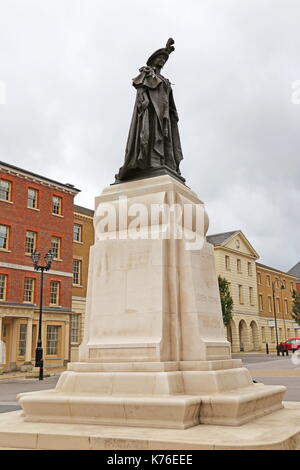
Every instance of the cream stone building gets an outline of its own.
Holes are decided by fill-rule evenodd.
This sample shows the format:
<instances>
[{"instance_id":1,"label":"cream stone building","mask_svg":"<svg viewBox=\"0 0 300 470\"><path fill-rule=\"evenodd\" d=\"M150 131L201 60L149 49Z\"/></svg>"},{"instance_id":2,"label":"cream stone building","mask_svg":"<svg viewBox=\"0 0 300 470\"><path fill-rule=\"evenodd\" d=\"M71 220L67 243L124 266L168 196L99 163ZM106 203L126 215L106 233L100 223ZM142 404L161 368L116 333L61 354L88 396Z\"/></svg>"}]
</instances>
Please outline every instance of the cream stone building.
<instances>
[{"instance_id":1,"label":"cream stone building","mask_svg":"<svg viewBox=\"0 0 300 470\"><path fill-rule=\"evenodd\" d=\"M249 241L240 230L234 231L207 236L207 241L214 245L214 250L217 274L227 279L230 284L230 289L234 304L233 311L233 318L227 329L227 337L232 345L232 352L261 350L262 346L261 329L260 327L261 320L259 313L257 285L256 260L260 257Z\"/></svg>"},{"instance_id":2,"label":"cream stone building","mask_svg":"<svg viewBox=\"0 0 300 470\"><path fill-rule=\"evenodd\" d=\"M291 316L292 304L292 298L291 291L295 288L297 280L296 276L262 264L256 261L259 256L243 233L239 230L207 236L207 241L213 244L215 257L217 274L228 280L234 305L233 312L233 318L225 333L232 346L232 352L266 350L266 344L270 350L275 350L277 343L293 337L299 337L300 327L293 320ZM276 308L276 321L275 323L274 308ZM274 297L272 287L274 285ZM276 333L276 322L277 324L277 336Z\"/></svg>"},{"instance_id":3,"label":"cream stone building","mask_svg":"<svg viewBox=\"0 0 300 470\"><path fill-rule=\"evenodd\" d=\"M258 297L262 342L269 345L269 349L275 350L277 342L285 341L295 337L300 338L300 327L293 319L291 314L293 301L292 292L296 287L297 277L289 273L285 273L281 271L257 262L256 267L257 271L258 293ZM274 310L276 314L276 323L275 320Z\"/></svg>"},{"instance_id":4,"label":"cream stone building","mask_svg":"<svg viewBox=\"0 0 300 470\"><path fill-rule=\"evenodd\" d=\"M84 321L86 305L87 284L90 246L94 244L94 232L93 221L94 211L74 204L74 220L73 243L73 276L72 299L72 306L71 329L70 339L71 347L71 361L78 361L78 347L82 340L83 336Z\"/></svg>"}]
</instances>

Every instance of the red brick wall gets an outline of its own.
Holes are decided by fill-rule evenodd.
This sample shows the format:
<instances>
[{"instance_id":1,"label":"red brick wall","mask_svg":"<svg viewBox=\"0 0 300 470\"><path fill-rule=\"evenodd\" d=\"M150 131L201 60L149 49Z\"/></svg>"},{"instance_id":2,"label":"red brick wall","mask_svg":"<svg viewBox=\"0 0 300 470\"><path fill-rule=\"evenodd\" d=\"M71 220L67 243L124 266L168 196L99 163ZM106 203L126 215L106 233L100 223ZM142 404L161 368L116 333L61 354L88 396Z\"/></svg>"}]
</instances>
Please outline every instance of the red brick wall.
<instances>
[{"instance_id":1,"label":"red brick wall","mask_svg":"<svg viewBox=\"0 0 300 470\"><path fill-rule=\"evenodd\" d=\"M0 251L0 261L24 266L32 266L31 256L25 254L25 242L27 229L37 233L36 249L41 253L40 263L44 262L43 257L51 247L51 236L61 237L61 261L53 261L51 271L44 276L44 304L49 306L49 297L50 279L57 280L61 283L60 296L60 306L71 309L72 283L72 278L68 277L53 275L52 270L72 273L73 245L73 195L35 183L31 183L25 179L0 172L0 178L11 181L12 185L11 204L0 200L0 224L8 225L10 229L9 252ZM40 273L4 268L0 267L0 273L8 274L8 281L6 301L15 302L23 302L23 293L24 277L30 277L36 278L35 289L35 303L39 303L39 291ZM27 208L27 196L28 188L33 188L39 191L38 196L38 210ZM56 195L62 198L62 218L52 214L52 195Z\"/></svg>"}]
</instances>

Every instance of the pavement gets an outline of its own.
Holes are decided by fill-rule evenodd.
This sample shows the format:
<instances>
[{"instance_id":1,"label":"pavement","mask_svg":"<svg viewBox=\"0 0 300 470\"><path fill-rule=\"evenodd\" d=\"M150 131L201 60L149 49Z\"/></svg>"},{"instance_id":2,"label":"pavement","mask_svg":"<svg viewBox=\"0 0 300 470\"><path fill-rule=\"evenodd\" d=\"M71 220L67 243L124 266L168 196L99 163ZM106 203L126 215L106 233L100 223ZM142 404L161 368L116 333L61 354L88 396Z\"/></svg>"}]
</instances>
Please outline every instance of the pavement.
<instances>
[{"instance_id":1,"label":"pavement","mask_svg":"<svg viewBox=\"0 0 300 470\"><path fill-rule=\"evenodd\" d=\"M0 374L0 381L3 380L13 379L18 378L25 378L31 374L30 372L14 371L16 372L4 372ZM57 368L45 369L44 373L47 375L53 376L60 375L63 371L67 370L67 367L61 367Z\"/></svg>"},{"instance_id":2,"label":"pavement","mask_svg":"<svg viewBox=\"0 0 300 470\"><path fill-rule=\"evenodd\" d=\"M0 375L0 413L4 413L19 410L21 410L16 398L19 393L35 391L55 388L55 387L60 375L66 368L52 369L50 377L45 377L43 381L40 381L36 378L25 378L28 373L20 372L13 372Z\"/></svg>"},{"instance_id":3,"label":"pavement","mask_svg":"<svg viewBox=\"0 0 300 470\"><path fill-rule=\"evenodd\" d=\"M245 353L243 354L233 354L233 358L238 358L242 359L244 366L247 367L250 372L252 377L255 381L263 383L266 385L283 385L287 387L287 391L284 397L284 401L300 401L300 359L298 356L299 364L292 363L292 353L288 356L279 356L275 353L267 355L260 353Z\"/></svg>"}]
</instances>

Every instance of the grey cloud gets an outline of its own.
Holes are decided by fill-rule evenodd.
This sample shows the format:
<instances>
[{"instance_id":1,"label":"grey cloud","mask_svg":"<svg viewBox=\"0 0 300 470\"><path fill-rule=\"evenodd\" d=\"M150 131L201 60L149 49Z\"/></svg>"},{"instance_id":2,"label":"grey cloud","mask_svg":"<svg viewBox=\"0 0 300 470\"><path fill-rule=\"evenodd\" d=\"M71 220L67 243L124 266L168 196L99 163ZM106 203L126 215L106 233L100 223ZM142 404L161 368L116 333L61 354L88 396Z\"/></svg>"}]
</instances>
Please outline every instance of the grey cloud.
<instances>
[{"instance_id":1,"label":"grey cloud","mask_svg":"<svg viewBox=\"0 0 300 470\"><path fill-rule=\"evenodd\" d=\"M0 155L2 160L77 186L83 190L76 200L78 204L93 207L95 195L113 181L114 174L122 164L135 95L131 80L154 50L164 45L168 37L174 37L176 48L163 72L172 81L180 120L181 137L185 158L181 167L188 184L206 203L211 222L211 233L241 228L261 256L261 261L279 268L288 269L299 260L299 143L300 105L291 105L291 83L300 78L299 50L300 46L299 24L300 6L298 0L188 0L184 1L105 0L2 0L0 8L0 79L7 83L8 104L0 106Z\"/></svg>"}]
</instances>

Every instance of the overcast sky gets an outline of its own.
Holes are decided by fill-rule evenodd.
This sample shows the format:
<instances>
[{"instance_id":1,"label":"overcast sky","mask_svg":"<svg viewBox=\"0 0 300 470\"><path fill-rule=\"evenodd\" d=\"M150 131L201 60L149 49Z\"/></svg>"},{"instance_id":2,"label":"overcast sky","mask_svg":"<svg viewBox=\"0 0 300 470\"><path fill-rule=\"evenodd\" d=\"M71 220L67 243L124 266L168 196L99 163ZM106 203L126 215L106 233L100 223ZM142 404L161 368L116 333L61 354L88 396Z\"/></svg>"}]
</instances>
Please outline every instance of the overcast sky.
<instances>
[{"instance_id":1,"label":"overcast sky","mask_svg":"<svg viewBox=\"0 0 300 470\"><path fill-rule=\"evenodd\" d=\"M241 229L260 255L260 262L288 271L300 258L299 226L300 188L300 104L292 104L292 83L300 78L300 0L159 0L0 0L0 80L6 84L7 99L5 105L0 105L0 160L66 183L71 183L83 191L76 198L77 204L93 209L95 196L114 180L114 175L122 165L135 96L131 82L152 52L164 46L169 36L175 39L175 49L162 73L171 80L180 120L179 125L184 156L181 170L188 184L205 203L210 219L210 234Z\"/></svg>"}]
</instances>

